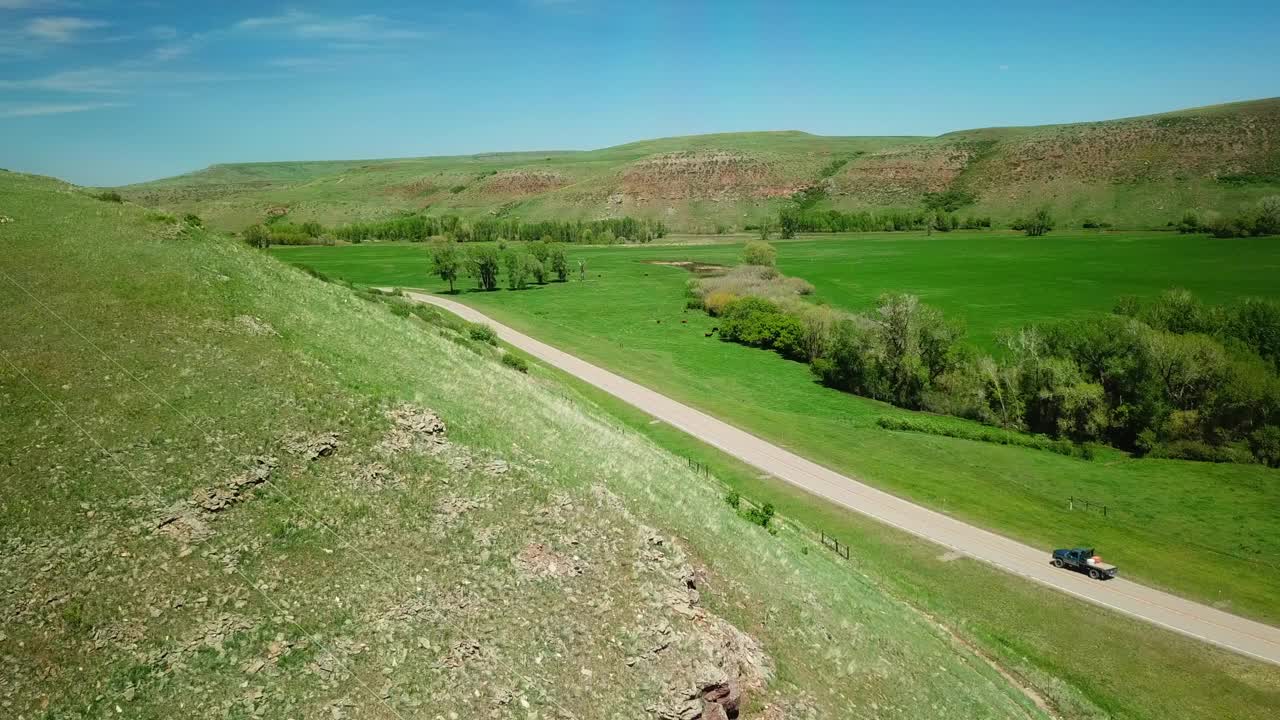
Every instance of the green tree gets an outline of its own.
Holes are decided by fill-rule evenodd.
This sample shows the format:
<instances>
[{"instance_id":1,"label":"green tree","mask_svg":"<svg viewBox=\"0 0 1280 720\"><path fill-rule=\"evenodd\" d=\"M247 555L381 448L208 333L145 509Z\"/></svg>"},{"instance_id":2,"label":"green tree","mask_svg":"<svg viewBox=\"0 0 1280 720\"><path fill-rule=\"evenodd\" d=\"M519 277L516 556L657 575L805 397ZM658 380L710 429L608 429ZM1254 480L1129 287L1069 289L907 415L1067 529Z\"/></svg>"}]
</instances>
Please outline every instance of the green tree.
<instances>
[{"instance_id":1,"label":"green tree","mask_svg":"<svg viewBox=\"0 0 1280 720\"><path fill-rule=\"evenodd\" d=\"M753 265L771 267L776 266L776 249L768 243L763 241L750 241L746 243L743 252L743 262L748 265Z\"/></svg>"},{"instance_id":2,"label":"green tree","mask_svg":"<svg viewBox=\"0 0 1280 720\"><path fill-rule=\"evenodd\" d=\"M500 263L498 251L494 246L486 244L478 244L467 247L467 270L469 275L476 280L479 287L487 291L495 290L498 285L498 278Z\"/></svg>"},{"instance_id":3,"label":"green tree","mask_svg":"<svg viewBox=\"0 0 1280 720\"><path fill-rule=\"evenodd\" d=\"M540 261L545 263L549 254L549 246L554 242L549 235L544 235L540 240L528 243L528 249L529 253Z\"/></svg>"},{"instance_id":4,"label":"green tree","mask_svg":"<svg viewBox=\"0 0 1280 720\"><path fill-rule=\"evenodd\" d=\"M794 238L801 226L803 212L800 208L793 205L788 205L779 212L779 224L780 234L783 239L789 239Z\"/></svg>"},{"instance_id":5,"label":"green tree","mask_svg":"<svg viewBox=\"0 0 1280 720\"><path fill-rule=\"evenodd\" d=\"M462 260L456 243L446 241L434 243L431 252L433 272L441 278L449 283L450 293L455 292L455 283L462 264Z\"/></svg>"},{"instance_id":6,"label":"green tree","mask_svg":"<svg viewBox=\"0 0 1280 720\"><path fill-rule=\"evenodd\" d=\"M259 224L248 226L243 232L243 237L246 243L255 248L267 248L270 243L270 233L265 227Z\"/></svg>"},{"instance_id":7,"label":"green tree","mask_svg":"<svg viewBox=\"0 0 1280 720\"><path fill-rule=\"evenodd\" d=\"M567 279L569 268L565 251L563 246L557 242L548 247L547 263L551 272L554 273L559 282L565 282Z\"/></svg>"}]
</instances>

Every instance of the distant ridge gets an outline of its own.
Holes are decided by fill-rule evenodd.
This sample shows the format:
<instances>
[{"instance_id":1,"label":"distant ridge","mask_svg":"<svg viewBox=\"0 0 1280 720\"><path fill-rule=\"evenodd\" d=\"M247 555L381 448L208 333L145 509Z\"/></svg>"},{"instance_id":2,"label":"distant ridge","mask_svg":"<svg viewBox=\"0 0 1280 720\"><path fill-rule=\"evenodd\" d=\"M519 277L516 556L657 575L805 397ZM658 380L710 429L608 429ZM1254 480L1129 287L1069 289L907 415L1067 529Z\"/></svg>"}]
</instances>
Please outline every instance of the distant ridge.
<instances>
[{"instance_id":1,"label":"distant ridge","mask_svg":"<svg viewBox=\"0 0 1280 720\"><path fill-rule=\"evenodd\" d=\"M1232 212L1280 190L1280 97L1200 107L1125 119L1055 125L959 130L935 137L891 136L861 137L819 136L796 130L708 134L646 140L590 151L514 151L438 157L218 164L190 174L119 188L128 199L169 210L199 214L214 226L234 230L263 220L271 209L287 208L290 218L335 224L411 211L464 215L517 215L527 219L631 216L659 218L677 230L700 232L741 228L771 214L795 192L816 186L824 192L821 206L844 210L918 207L926 193L960 189L976 200L961 212L988 215L1002 223L1036 206L1049 205L1061 222L1076 223L1090 219L1120 227L1162 227L1189 209L1208 215Z\"/></svg>"}]
</instances>

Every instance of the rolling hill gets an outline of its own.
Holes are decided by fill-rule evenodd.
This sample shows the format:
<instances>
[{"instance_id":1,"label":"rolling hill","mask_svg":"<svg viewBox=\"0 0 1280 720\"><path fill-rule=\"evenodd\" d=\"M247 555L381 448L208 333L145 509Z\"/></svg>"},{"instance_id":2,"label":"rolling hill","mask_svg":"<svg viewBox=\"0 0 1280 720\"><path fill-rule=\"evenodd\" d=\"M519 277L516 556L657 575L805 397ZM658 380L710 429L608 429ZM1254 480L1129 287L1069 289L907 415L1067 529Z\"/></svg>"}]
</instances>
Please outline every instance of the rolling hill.
<instances>
[{"instance_id":1,"label":"rolling hill","mask_svg":"<svg viewBox=\"0 0 1280 720\"><path fill-rule=\"evenodd\" d=\"M1207 216L1230 213L1280 190L1280 97L1125 119L1064 125L966 130L933 137L822 137L794 131L720 134L650 140L591 151L549 151L356 161L254 163L217 165L191 174L118 188L130 200L171 211L196 213L217 228L235 230L285 212L292 220L337 224L406 212L454 213L466 216L513 215L528 219L596 219L626 215L662 219L673 229L695 233L740 228L768 215L795 192L816 187L823 189L822 206L840 209L919 208L925 193L958 190L976 199L961 213L991 216L999 224L1046 204L1064 224L1077 225L1086 220L1134 228L1163 227L1191 208Z\"/></svg>"},{"instance_id":2,"label":"rolling hill","mask_svg":"<svg viewBox=\"0 0 1280 720\"><path fill-rule=\"evenodd\" d=\"M720 485L568 393L553 379L502 367L499 350L441 316L411 311L403 301L322 282L231 240L133 205L101 201L56 180L0 172L0 300L9 311L0 338L0 616L0 704L8 717L440 717L656 717L660 718L791 717L1041 717L1036 698L934 622L783 521L771 534L724 503Z\"/></svg>"}]
</instances>

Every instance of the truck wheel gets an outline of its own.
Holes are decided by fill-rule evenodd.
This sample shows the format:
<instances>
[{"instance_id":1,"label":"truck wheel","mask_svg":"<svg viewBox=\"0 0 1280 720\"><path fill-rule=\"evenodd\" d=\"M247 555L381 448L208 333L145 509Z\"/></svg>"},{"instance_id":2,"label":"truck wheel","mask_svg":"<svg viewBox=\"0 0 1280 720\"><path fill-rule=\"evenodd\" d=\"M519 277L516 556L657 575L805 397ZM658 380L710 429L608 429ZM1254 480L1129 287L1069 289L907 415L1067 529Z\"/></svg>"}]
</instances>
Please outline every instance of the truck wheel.
<instances>
[{"instance_id":1,"label":"truck wheel","mask_svg":"<svg viewBox=\"0 0 1280 720\"><path fill-rule=\"evenodd\" d=\"M1091 578L1096 580L1100 578L1100 572L1096 569L1089 569L1089 575Z\"/></svg>"},{"instance_id":2,"label":"truck wheel","mask_svg":"<svg viewBox=\"0 0 1280 720\"><path fill-rule=\"evenodd\" d=\"M1052 565L1057 568L1061 568L1065 565L1061 559L1056 558L1052 560Z\"/></svg>"}]
</instances>

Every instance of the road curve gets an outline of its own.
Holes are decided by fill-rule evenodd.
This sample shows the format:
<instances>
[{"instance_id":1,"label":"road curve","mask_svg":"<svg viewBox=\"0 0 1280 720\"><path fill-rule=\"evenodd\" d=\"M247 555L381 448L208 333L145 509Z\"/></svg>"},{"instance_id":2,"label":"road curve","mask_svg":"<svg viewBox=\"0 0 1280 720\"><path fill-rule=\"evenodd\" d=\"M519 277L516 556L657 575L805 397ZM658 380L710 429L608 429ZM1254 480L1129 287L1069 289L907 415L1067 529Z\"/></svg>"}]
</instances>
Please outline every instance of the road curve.
<instances>
[{"instance_id":1,"label":"road curve","mask_svg":"<svg viewBox=\"0 0 1280 720\"><path fill-rule=\"evenodd\" d=\"M1280 628L1249 620L1120 578L1103 582L1050 566L1047 550L1030 547L905 500L821 466L697 410L505 326L461 303L426 293L405 292L409 299L438 306L467 320L491 325L503 341L615 396L653 416L769 474L827 500L970 557L1098 605L1259 660L1280 665Z\"/></svg>"}]
</instances>

